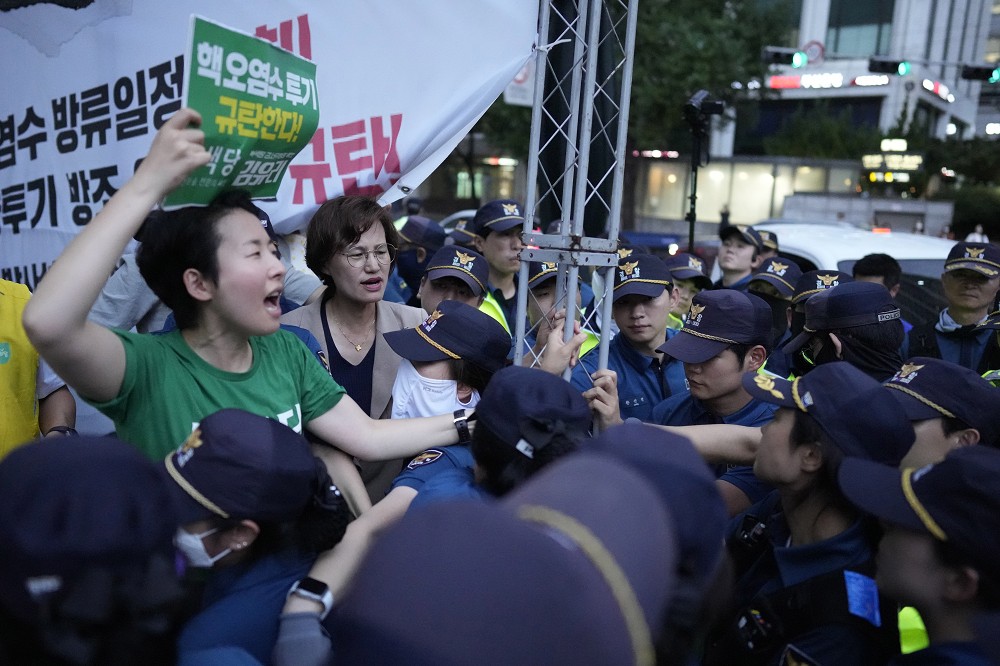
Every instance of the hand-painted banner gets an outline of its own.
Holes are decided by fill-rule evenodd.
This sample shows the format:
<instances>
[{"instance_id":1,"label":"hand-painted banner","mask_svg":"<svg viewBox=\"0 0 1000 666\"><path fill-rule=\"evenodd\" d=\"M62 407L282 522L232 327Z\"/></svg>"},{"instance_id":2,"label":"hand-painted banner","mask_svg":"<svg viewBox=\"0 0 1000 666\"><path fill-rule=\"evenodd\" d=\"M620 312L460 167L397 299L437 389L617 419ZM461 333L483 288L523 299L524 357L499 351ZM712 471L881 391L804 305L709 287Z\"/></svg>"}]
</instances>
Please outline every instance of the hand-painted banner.
<instances>
[{"instance_id":1,"label":"hand-painted banner","mask_svg":"<svg viewBox=\"0 0 1000 666\"><path fill-rule=\"evenodd\" d=\"M537 30L538 0L423 0L419 3L388 0L342 3L247 0L177 0L167 3L98 0L78 11L44 3L0 13L0 76L6 91L0 102L0 276L13 279L15 266L28 286L62 250L62 241L83 227L132 174L161 124L180 107L189 64L184 51L193 13L266 40L315 63L320 114L318 127L287 169L273 202L263 203L280 233L301 229L321 202L344 193L366 193L390 203L414 189L442 162L533 54ZM44 242L13 236L30 236L43 229L60 231L40 235Z\"/></svg>"},{"instance_id":2,"label":"hand-painted banner","mask_svg":"<svg viewBox=\"0 0 1000 666\"><path fill-rule=\"evenodd\" d=\"M212 155L211 161L191 174L182 185L167 196L164 207L210 203L219 192L231 188L246 189L255 198L274 198L290 162L306 146L318 127L320 114L314 63L259 38L234 30L200 17L193 17L185 78L184 104L201 113L206 147Z\"/></svg>"}]
</instances>

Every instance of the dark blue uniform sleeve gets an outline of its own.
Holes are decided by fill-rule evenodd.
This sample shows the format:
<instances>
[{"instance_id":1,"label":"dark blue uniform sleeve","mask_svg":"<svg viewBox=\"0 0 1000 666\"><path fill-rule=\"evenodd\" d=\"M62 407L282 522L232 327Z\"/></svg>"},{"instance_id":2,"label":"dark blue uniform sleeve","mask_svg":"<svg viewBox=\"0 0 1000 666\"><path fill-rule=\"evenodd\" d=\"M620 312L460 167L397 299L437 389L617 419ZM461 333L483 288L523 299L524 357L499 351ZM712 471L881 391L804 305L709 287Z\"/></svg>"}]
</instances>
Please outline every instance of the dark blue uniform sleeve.
<instances>
[{"instance_id":1,"label":"dark blue uniform sleeve","mask_svg":"<svg viewBox=\"0 0 1000 666\"><path fill-rule=\"evenodd\" d=\"M410 461L393 482L392 488L401 486L412 488L419 492L430 479L444 472L465 469L472 469L475 464L468 446L456 446L428 449Z\"/></svg>"}]
</instances>

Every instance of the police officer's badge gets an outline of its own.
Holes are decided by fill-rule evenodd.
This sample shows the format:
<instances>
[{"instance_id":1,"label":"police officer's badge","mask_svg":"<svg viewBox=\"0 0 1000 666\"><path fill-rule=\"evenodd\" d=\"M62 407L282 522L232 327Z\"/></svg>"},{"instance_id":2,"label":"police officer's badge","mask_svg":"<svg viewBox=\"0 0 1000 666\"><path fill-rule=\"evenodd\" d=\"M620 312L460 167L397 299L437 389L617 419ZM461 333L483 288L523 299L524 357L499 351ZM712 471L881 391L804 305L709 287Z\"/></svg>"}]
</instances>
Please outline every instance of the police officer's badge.
<instances>
[{"instance_id":1,"label":"police officer's badge","mask_svg":"<svg viewBox=\"0 0 1000 666\"><path fill-rule=\"evenodd\" d=\"M456 255L453 259L453 265L465 269L463 270L471 271L475 258L473 255L464 253L456 250Z\"/></svg>"},{"instance_id":2,"label":"police officer's badge","mask_svg":"<svg viewBox=\"0 0 1000 666\"><path fill-rule=\"evenodd\" d=\"M890 381L900 383L907 384L916 379L918 371L924 367L924 365L911 364L907 363L902 366L898 372L894 375Z\"/></svg>"},{"instance_id":3,"label":"police officer's badge","mask_svg":"<svg viewBox=\"0 0 1000 666\"><path fill-rule=\"evenodd\" d=\"M422 326L426 332L430 332L436 325L437 320L441 318L443 315L442 311L436 309L427 319Z\"/></svg>"},{"instance_id":4,"label":"police officer's badge","mask_svg":"<svg viewBox=\"0 0 1000 666\"><path fill-rule=\"evenodd\" d=\"M505 203L501 206L505 215L519 215L518 207L517 204L509 204Z\"/></svg>"},{"instance_id":5,"label":"police officer's badge","mask_svg":"<svg viewBox=\"0 0 1000 666\"><path fill-rule=\"evenodd\" d=\"M632 278L640 278L640 272L638 268L639 261L634 262L628 262L619 266L620 270L620 280L623 281Z\"/></svg>"},{"instance_id":6,"label":"police officer's badge","mask_svg":"<svg viewBox=\"0 0 1000 666\"><path fill-rule=\"evenodd\" d=\"M790 265L782 264L777 262L773 262L768 265L767 272L775 274L779 276L784 276L789 266Z\"/></svg>"},{"instance_id":7,"label":"police officer's badge","mask_svg":"<svg viewBox=\"0 0 1000 666\"><path fill-rule=\"evenodd\" d=\"M687 317L686 324L695 327L700 326L703 311L705 310L707 306L702 304L692 304Z\"/></svg>"},{"instance_id":8,"label":"police officer's badge","mask_svg":"<svg viewBox=\"0 0 1000 666\"><path fill-rule=\"evenodd\" d=\"M412 470L417 468L434 462L440 458L443 454L442 451L435 449L430 449L423 452L411 460L406 469Z\"/></svg>"},{"instance_id":9,"label":"police officer's badge","mask_svg":"<svg viewBox=\"0 0 1000 666\"><path fill-rule=\"evenodd\" d=\"M619 259L623 259L629 257L633 253L633 249L629 248L622 248L617 250L617 252Z\"/></svg>"},{"instance_id":10,"label":"police officer's badge","mask_svg":"<svg viewBox=\"0 0 1000 666\"><path fill-rule=\"evenodd\" d=\"M818 274L817 277L816 288L819 289L830 288L839 285L839 276L835 275L830 275Z\"/></svg>"}]
</instances>

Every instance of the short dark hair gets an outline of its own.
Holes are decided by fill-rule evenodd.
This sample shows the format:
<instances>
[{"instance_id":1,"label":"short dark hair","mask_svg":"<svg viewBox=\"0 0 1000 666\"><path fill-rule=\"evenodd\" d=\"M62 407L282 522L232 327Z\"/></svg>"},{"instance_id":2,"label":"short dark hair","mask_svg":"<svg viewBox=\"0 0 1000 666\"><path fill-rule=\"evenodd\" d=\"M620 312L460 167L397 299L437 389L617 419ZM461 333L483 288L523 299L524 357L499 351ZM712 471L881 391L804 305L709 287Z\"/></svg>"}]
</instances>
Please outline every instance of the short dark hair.
<instances>
[{"instance_id":1,"label":"short dark hair","mask_svg":"<svg viewBox=\"0 0 1000 666\"><path fill-rule=\"evenodd\" d=\"M492 377L494 372L485 369L476 364L465 359L448 359L447 363L449 368L450 376L459 382L481 393L483 392Z\"/></svg>"},{"instance_id":2,"label":"short dark hair","mask_svg":"<svg viewBox=\"0 0 1000 666\"><path fill-rule=\"evenodd\" d=\"M974 563L970 557L956 548L949 542L939 541L936 537L933 541L936 557L946 565L954 568L969 567L977 571L979 576L977 593L975 599L979 608L994 611L1000 609L1000 577L993 571L988 570L981 565Z\"/></svg>"},{"instance_id":3,"label":"short dark hair","mask_svg":"<svg viewBox=\"0 0 1000 666\"><path fill-rule=\"evenodd\" d=\"M141 229L141 242L136 258L142 277L160 300L172 310L179 329L191 328L199 322L199 303L188 292L182 275L191 267L213 282L218 280L218 249L221 239L217 229L220 218L235 210L244 210L258 217L260 211L253 203L248 192L241 190L227 190L216 196L208 206L194 206L168 211L154 211L148 216Z\"/></svg>"},{"instance_id":4,"label":"short dark hair","mask_svg":"<svg viewBox=\"0 0 1000 666\"><path fill-rule=\"evenodd\" d=\"M963 430L969 429L973 427L959 418L953 417L942 416L942 427L943 433L947 436Z\"/></svg>"},{"instance_id":5,"label":"short dark hair","mask_svg":"<svg viewBox=\"0 0 1000 666\"><path fill-rule=\"evenodd\" d=\"M330 275L326 273L325 266L332 256L353 244L376 223L381 224L385 233L386 243L395 247L399 247L399 238L388 209L377 203L373 198L359 195L351 195L336 198L323 203L310 220L307 230L305 259L309 269L321 279L330 294L335 293L336 287Z\"/></svg>"},{"instance_id":6,"label":"short dark hair","mask_svg":"<svg viewBox=\"0 0 1000 666\"><path fill-rule=\"evenodd\" d=\"M900 264L890 255L882 253L873 253L865 256L858 260L854 265L852 273L854 278L863 277L882 277L885 288L890 290L900 283L902 272Z\"/></svg>"}]
</instances>

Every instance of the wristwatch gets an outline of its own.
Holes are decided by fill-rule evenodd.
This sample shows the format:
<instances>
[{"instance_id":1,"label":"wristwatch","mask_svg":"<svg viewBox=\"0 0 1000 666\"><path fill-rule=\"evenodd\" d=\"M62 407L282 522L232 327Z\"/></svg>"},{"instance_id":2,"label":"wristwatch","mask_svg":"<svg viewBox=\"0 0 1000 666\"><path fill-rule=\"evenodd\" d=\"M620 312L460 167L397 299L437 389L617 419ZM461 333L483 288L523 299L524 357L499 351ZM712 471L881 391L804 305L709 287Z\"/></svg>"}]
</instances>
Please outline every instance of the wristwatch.
<instances>
[{"instance_id":1,"label":"wristwatch","mask_svg":"<svg viewBox=\"0 0 1000 666\"><path fill-rule=\"evenodd\" d=\"M458 409L453 414L453 421L459 436L459 444L467 445L471 443L471 437L468 425L468 419L464 409Z\"/></svg>"},{"instance_id":2,"label":"wristwatch","mask_svg":"<svg viewBox=\"0 0 1000 666\"><path fill-rule=\"evenodd\" d=\"M333 607L334 599L332 593L329 589L328 585L316 579L310 577L306 577L292 584L286 597L290 597L293 595L316 602L322 605L323 611L319 614L322 621L329 613Z\"/></svg>"}]
</instances>

